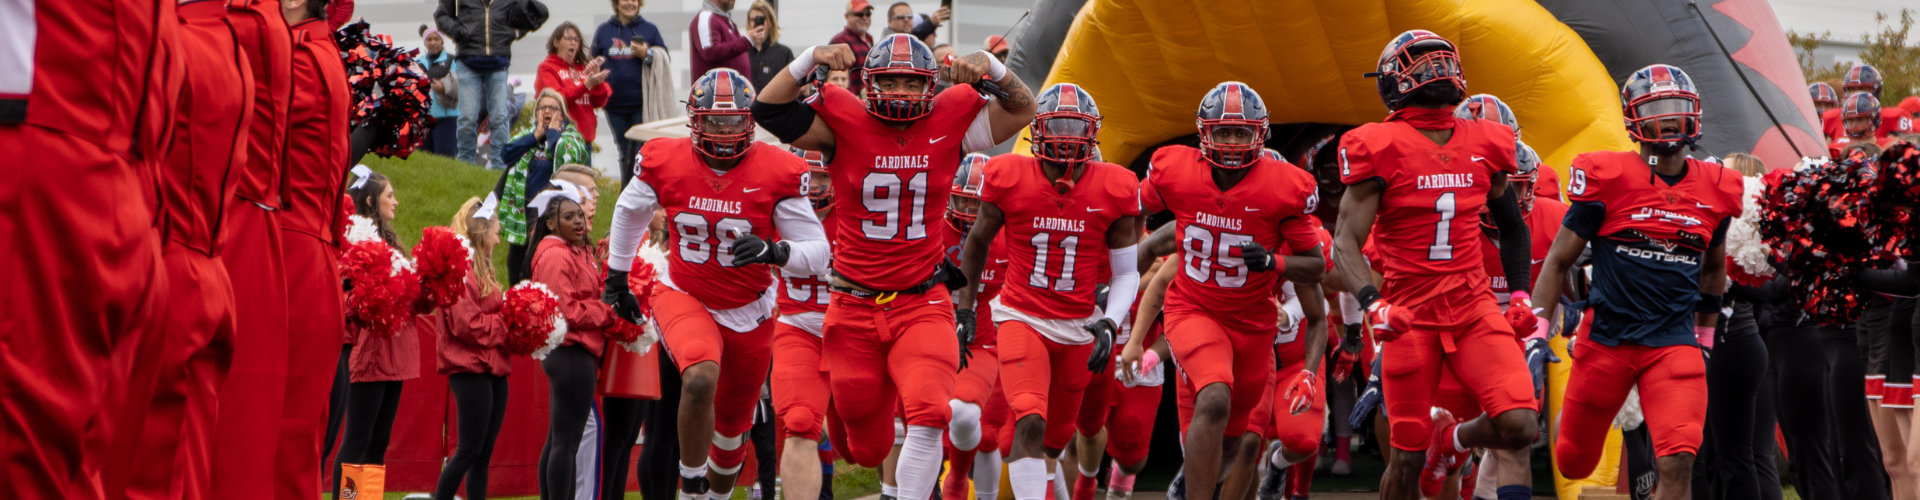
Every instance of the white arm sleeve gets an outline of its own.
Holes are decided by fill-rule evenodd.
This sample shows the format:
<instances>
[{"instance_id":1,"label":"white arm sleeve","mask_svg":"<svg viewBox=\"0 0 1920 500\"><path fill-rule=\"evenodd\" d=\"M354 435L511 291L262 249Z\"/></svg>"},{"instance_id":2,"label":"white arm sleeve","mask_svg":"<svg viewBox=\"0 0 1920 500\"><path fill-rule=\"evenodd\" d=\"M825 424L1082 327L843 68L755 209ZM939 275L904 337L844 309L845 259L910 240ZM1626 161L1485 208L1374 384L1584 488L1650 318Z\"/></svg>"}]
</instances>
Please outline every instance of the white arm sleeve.
<instances>
[{"instance_id":1,"label":"white arm sleeve","mask_svg":"<svg viewBox=\"0 0 1920 500\"><path fill-rule=\"evenodd\" d=\"M610 269L624 272L629 271L636 252L645 237L655 212L659 207L656 193L650 185L635 179L623 189L616 203L609 236L609 257L607 264Z\"/></svg>"},{"instance_id":2,"label":"white arm sleeve","mask_svg":"<svg viewBox=\"0 0 1920 500\"><path fill-rule=\"evenodd\" d=\"M1350 324L1357 324L1363 321L1362 313L1359 309L1359 305L1356 298L1351 294L1342 292L1338 294L1339 298L1340 312L1343 322Z\"/></svg>"},{"instance_id":3,"label":"white arm sleeve","mask_svg":"<svg viewBox=\"0 0 1920 500\"><path fill-rule=\"evenodd\" d=\"M1125 324L1139 287L1140 278L1137 269L1137 260L1138 244L1110 250L1109 254L1112 277L1109 283L1109 291L1104 310L1106 318L1113 320L1116 325Z\"/></svg>"},{"instance_id":4,"label":"white arm sleeve","mask_svg":"<svg viewBox=\"0 0 1920 500\"><path fill-rule=\"evenodd\" d=\"M785 272L800 276L818 276L826 272L830 258L830 248L822 226L809 200L803 197L785 198L777 205L774 216L774 224L782 239L789 246L789 261L782 268Z\"/></svg>"},{"instance_id":5,"label":"white arm sleeve","mask_svg":"<svg viewBox=\"0 0 1920 500\"><path fill-rule=\"evenodd\" d=\"M977 152L992 148L996 145L993 139L993 132L989 113L992 107L998 106L998 98L988 97L986 106L982 107L966 131L963 141L963 150L967 153Z\"/></svg>"}]
</instances>

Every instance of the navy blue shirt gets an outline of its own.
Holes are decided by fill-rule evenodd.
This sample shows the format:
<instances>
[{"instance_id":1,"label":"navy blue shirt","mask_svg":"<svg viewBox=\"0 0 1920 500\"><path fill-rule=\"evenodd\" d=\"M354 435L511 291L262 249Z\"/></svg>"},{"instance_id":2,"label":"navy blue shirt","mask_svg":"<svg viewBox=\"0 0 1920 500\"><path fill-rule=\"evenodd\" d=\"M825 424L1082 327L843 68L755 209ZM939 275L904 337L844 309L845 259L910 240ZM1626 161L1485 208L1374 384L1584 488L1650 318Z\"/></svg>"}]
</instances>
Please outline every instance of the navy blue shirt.
<instances>
[{"instance_id":1,"label":"navy blue shirt","mask_svg":"<svg viewBox=\"0 0 1920 500\"><path fill-rule=\"evenodd\" d=\"M1669 248L1648 240L1624 235L1598 235L1606 213L1603 203L1577 200L1568 209L1563 224L1576 235L1590 242L1592 261L1592 288L1586 305L1592 309L1593 322L1589 335L1591 339L1607 346L1617 346L1623 342L1652 347L1694 345L1695 305L1700 298L1700 279L1705 251L1678 245ZM1723 244L1729 220L1723 219L1717 223L1710 247Z\"/></svg>"},{"instance_id":2,"label":"navy blue shirt","mask_svg":"<svg viewBox=\"0 0 1920 500\"><path fill-rule=\"evenodd\" d=\"M606 83L612 88L612 95L603 108L610 112L629 113L640 111L643 104L643 90L644 68L647 63L647 54L636 51L632 44L633 40L640 39L652 46L666 47L657 26L637 15L631 23L621 24L617 16L608 20L596 29L590 51L593 56L607 58L602 68L610 71Z\"/></svg>"}]
</instances>

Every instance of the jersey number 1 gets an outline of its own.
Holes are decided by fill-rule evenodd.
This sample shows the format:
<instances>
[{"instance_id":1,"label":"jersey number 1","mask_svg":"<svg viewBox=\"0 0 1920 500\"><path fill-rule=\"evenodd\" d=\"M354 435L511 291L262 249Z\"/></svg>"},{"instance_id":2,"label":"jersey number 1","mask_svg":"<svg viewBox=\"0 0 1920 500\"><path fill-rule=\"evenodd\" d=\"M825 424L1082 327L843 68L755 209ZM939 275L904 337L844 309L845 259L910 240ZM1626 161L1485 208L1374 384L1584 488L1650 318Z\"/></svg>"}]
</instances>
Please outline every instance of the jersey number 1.
<instances>
[{"instance_id":1,"label":"jersey number 1","mask_svg":"<svg viewBox=\"0 0 1920 500\"><path fill-rule=\"evenodd\" d=\"M886 172L871 172L864 178L861 193L863 206L871 213L884 214L884 224L879 224L872 220L863 220L861 224L864 235L871 240L892 240L900 234L903 198L911 198L910 212L906 226L906 241L926 238L925 216L927 192L927 172L922 171L914 174L905 182L904 197L900 175Z\"/></svg>"},{"instance_id":2,"label":"jersey number 1","mask_svg":"<svg viewBox=\"0 0 1920 500\"><path fill-rule=\"evenodd\" d=\"M1453 260L1453 247L1450 243L1450 225L1456 214L1455 192L1445 192L1439 196L1435 204L1435 212L1439 214L1440 218L1436 225L1436 230L1434 244L1429 247L1429 261L1435 261Z\"/></svg>"}]
</instances>

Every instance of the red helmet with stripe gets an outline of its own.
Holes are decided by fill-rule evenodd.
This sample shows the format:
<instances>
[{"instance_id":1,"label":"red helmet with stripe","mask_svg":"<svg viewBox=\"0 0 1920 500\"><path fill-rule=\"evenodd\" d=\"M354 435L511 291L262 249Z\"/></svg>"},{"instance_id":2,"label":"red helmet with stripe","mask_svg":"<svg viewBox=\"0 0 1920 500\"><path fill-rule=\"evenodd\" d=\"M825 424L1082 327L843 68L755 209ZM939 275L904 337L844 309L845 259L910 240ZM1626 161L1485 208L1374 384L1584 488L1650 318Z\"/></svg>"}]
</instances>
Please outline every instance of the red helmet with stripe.
<instances>
[{"instance_id":1,"label":"red helmet with stripe","mask_svg":"<svg viewBox=\"0 0 1920 500\"><path fill-rule=\"evenodd\" d=\"M1269 133L1268 124L1268 112L1259 94L1242 82L1230 81L1218 84L1206 94L1197 112L1196 124L1199 130L1200 148L1209 162L1215 167L1232 169L1250 168L1257 160Z\"/></svg>"},{"instance_id":2,"label":"red helmet with stripe","mask_svg":"<svg viewBox=\"0 0 1920 500\"><path fill-rule=\"evenodd\" d=\"M1848 70L1847 74L1843 81L1842 92L1849 94L1856 92L1867 92L1877 99L1882 95L1883 79L1879 71L1873 66L1866 64L1856 64Z\"/></svg>"},{"instance_id":3,"label":"red helmet with stripe","mask_svg":"<svg viewBox=\"0 0 1920 500\"><path fill-rule=\"evenodd\" d=\"M948 222L963 233L967 232L977 218L981 190L984 184L985 169L990 157L980 153L969 153L962 160L952 182L947 214Z\"/></svg>"},{"instance_id":4,"label":"red helmet with stripe","mask_svg":"<svg viewBox=\"0 0 1920 500\"><path fill-rule=\"evenodd\" d=\"M831 161L823 152L803 150L797 148L789 147L790 152L801 158L808 164L810 176L807 195L814 209L818 212L830 208L833 197L833 190L830 180L823 182L814 182L812 173L822 177L828 173L827 164Z\"/></svg>"},{"instance_id":5,"label":"red helmet with stripe","mask_svg":"<svg viewBox=\"0 0 1920 500\"><path fill-rule=\"evenodd\" d=\"M934 78L938 70L930 48L908 34L895 34L875 43L868 52L862 77L865 88L868 113L884 120L897 121L912 121L923 117L931 111L935 94ZM924 84L919 92L902 89L882 90L876 83L876 78L882 76L905 76L923 79Z\"/></svg>"},{"instance_id":6,"label":"red helmet with stripe","mask_svg":"<svg viewBox=\"0 0 1920 500\"><path fill-rule=\"evenodd\" d=\"M1429 85L1444 85L1452 87L1454 94L1443 99L1447 105L1452 105L1466 97L1466 86L1458 50L1452 42L1430 31L1417 29L1404 32L1394 38L1383 50L1378 59L1376 72L1364 75L1378 78L1376 82L1378 94L1389 111L1396 111L1408 105L1418 90Z\"/></svg>"},{"instance_id":7,"label":"red helmet with stripe","mask_svg":"<svg viewBox=\"0 0 1920 500\"><path fill-rule=\"evenodd\" d=\"M1677 153L1685 146L1693 144L1702 136L1700 100L1696 86L1685 72L1671 65L1655 64L1641 69L1632 74L1622 86L1621 100L1629 134L1635 141L1654 146L1657 151L1667 154ZM1677 118L1679 127L1675 134L1668 134L1661 129L1661 124Z\"/></svg>"},{"instance_id":8,"label":"red helmet with stripe","mask_svg":"<svg viewBox=\"0 0 1920 500\"><path fill-rule=\"evenodd\" d=\"M1100 120L1099 112L1091 94L1073 83L1057 83L1043 90L1037 98L1037 111L1030 128L1032 153L1034 157L1051 162L1073 166L1094 159Z\"/></svg>"},{"instance_id":9,"label":"red helmet with stripe","mask_svg":"<svg viewBox=\"0 0 1920 500\"><path fill-rule=\"evenodd\" d=\"M1841 116L1844 132L1848 136L1856 139L1869 138L1873 137L1881 125L1882 120L1881 105L1877 98L1871 94L1865 91L1848 94L1841 108Z\"/></svg>"},{"instance_id":10,"label":"red helmet with stripe","mask_svg":"<svg viewBox=\"0 0 1920 500\"><path fill-rule=\"evenodd\" d=\"M1837 94L1831 86L1823 82L1816 82L1809 85L1808 89L1812 100L1817 107L1823 105L1830 108L1839 106L1839 99Z\"/></svg>"},{"instance_id":11,"label":"red helmet with stripe","mask_svg":"<svg viewBox=\"0 0 1920 500\"><path fill-rule=\"evenodd\" d=\"M755 125L752 119L750 106L754 99L752 83L732 69L716 68L695 81L687 101L689 121L688 126L693 130L691 135L696 150L712 158L725 160L738 158L746 154L755 134Z\"/></svg>"}]
</instances>

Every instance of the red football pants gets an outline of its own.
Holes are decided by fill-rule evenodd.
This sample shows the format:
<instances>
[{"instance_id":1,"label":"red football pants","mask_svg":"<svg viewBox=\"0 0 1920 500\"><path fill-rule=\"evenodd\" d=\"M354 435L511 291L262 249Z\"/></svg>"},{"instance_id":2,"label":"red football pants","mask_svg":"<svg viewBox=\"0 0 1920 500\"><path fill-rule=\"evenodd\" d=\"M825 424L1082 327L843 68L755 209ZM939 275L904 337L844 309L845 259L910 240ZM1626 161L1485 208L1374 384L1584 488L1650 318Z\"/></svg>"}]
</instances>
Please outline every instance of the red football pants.
<instances>
[{"instance_id":1,"label":"red football pants","mask_svg":"<svg viewBox=\"0 0 1920 500\"><path fill-rule=\"evenodd\" d=\"M1496 416L1512 410L1537 408L1525 359L1505 318L1497 314L1487 314L1462 326L1446 329L1415 328L1383 346L1381 355L1384 408L1391 426L1391 444L1400 450L1421 451L1427 449L1431 431L1431 410L1436 400L1442 370L1450 369L1467 391L1476 395L1486 413Z\"/></svg>"},{"instance_id":2,"label":"red football pants","mask_svg":"<svg viewBox=\"0 0 1920 500\"><path fill-rule=\"evenodd\" d=\"M1288 386L1305 368L1305 360L1296 360L1288 363L1277 371L1270 390L1255 411L1254 421L1266 423L1261 435L1268 440L1278 440L1288 451L1301 456L1311 456L1319 449L1326 425L1325 366L1316 372L1316 394L1311 399L1308 409L1299 414L1291 414L1291 402L1285 398Z\"/></svg>"},{"instance_id":3,"label":"red football pants","mask_svg":"<svg viewBox=\"0 0 1920 500\"><path fill-rule=\"evenodd\" d=\"M773 349L781 354L772 360L771 385L775 410L787 434L820 441L829 399L829 383L822 356L823 340L800 328L780 322L774 328Z\"/></svg>"},{"instance_id":4,"label":"red football pants","mask_svg":"<svg viewBox=\"0 0 1920 500\"><path fill-rule=\"evenodd\" d=\"M167 284L158 231L153 229L151 165L138 164L87 139L31 125L0 125L0 177L0 232L7 236L7 257L0 260L0 308L0 413L0 484L14 498L96 498L104 495L103 470L113 458L132 467L132 449L112 449L116 444L137 445L137 438L116 440L116 424L130 420L136 433L152 382L147 376L144 391L130 383L144 380L132 372L139 359L141 339L159 327ZM157 359L145 364L157 369Z\"/></svg>"},{"instance_id":5,"label":"red football pants","mask_svg":"<svg viewBox=\"0 0 1920 500\"><path fill-rule=\"evenodd\" d=\"M1649 347L1626 343L1609 347L1582 337L1574 354L1574 367L1569 379L1560 417L1558 435L1554 448L1556 463L1567 478L1578 479L1590 476L1600 458L1607 431L1632 388L1638 385L1641 404L1657 457L1697 452L1701 442L1707 402L1704 360L1699 348L1689 345Z\"/></svg>"},{"instance_id":6,"label":"red football pants","mask_svg":"<svg viewBox=\"0 0 1920 500\"><path fill-rule=\"evenodd\" d=\"M276 214L244 200L233 201L224 230L231 231L222 259L231 279L235 303L235 330L231 369L220 387L213 439L212 498L272 498L275 458L287 382L288 328L286 276L283 269L281 232Z\"/></svg>"},{"instance_id":7,"label":"red football pants","mask_svg":"<svg viewBox=\"0 0 1920 500\"><path fill-rule=\"evenodd\" d=\"M345 332L344 302L335 249L312 235L292 230L283 230L283 248L289 308L287 350L280 355L286 364L287 374L275 462L275 497L284 500L311 500L329 488L322 486L320 458L329 403L329 394L336 371Z\"/></svg>"},{"instance_id":8,"label":"red football pants","mask_svg":"<svg viewBox=\"0 0 1920 500\"><path fill-rule=\"evenodd\" d=\"M171 241L164 246L169 278L169 304L166 312L163 354L156 375L156 386L136 457L137 464L126 494L129 499L207 498L211 495L211 433L218 406L217 393L232 359L234 327L234 297L224 264L218 259Z\"/></svg>"},{"instance_id":9,"label":"red football pants","mask_svg":"<svg viewBox=\"0 0 1920 500\"><path fill-rule=\"evenodd\" d=\"M877 467L893 447L892 419L895 406L903 406L907 425L945 428L948 422L958 360L958 346L953 319L953 306L944 287L937 287L918 295L896 294L864 299L844 293L834 293L825 318L825 356L829 371L832 404L829 413L829 436L842 456L863 467ZM859 429L859 434L849 434L848 429Z\"/></svg>"},{"instance_id":10,"label":"red football pants","mask_svg":"<svg viewBox=\"0 0 1920 500\"><path fill-rule=\"evenodd\" d=\"M1108 386L1109 396L1099 420L1107 431L1107 451L1115 461L1125 467L1139 466L1146 458L1150 447L1152 430L1162 395L1163 386L1147 386L1127 387L1115 380ZM1083 401L1083 416L1086 411Z\"/></svg>"},{"instance_id":11,"label":"red football pants","mask_svg":"<svg viewBox=\"0 0 1920 500\"><path fill-rule=\"evenodd\" d=\"M1166 335L1175 360L1195 394L1213 384L1223 384L1231 393L1231 410L1222 434L1234 439L1251 430L1248 425L1252 410L1265 395L1274 370L1273 331L1257 332L1231 329L1203 311L1176 311L1164 312ZM1191 422L1183 422L1183 430Z\"/></svg>"},{"instance_id":12,"label":"red football pants","mask_svg":"<svg viewBox=\"0 0 1920 500\"><path fill-rule=\"evenodd\" d=\"M1016 428L1022 419L1031 415L1039 415L1046 424L1043 446L1051 450L1063 449L1072 439L1082 399L1092 374L1087 371L1085 363L1093 350L1093 344L1075 345L1062 344L1045 337L1028 325L1019 321L998 322L1003 385L1011 411L1010 418Z\"/></svg>"},{"instance_id":13,"label":"red football pants","mask_svg":"<svg viewBox=\"0 0 1920 500\"><path fill-rule=\"evenodd\" d=\"M760 387L767 382L777 321L766 320L749 332L736 332L719 325L701 302L689 294L669 288L662 288L654 294L651 305L667 351L683 374L688 368L704 362L714 362L719 369L712 408L715 438L710 448L710 459L718 469L736 469L744 460L747 449L742 438L751 427L754 407L760 399Z\"/></svg>"}]
</instances>

